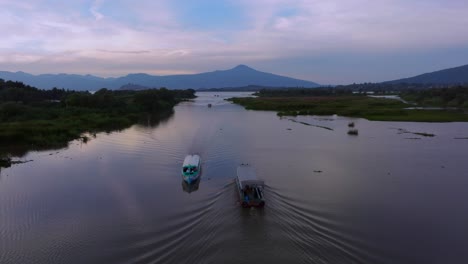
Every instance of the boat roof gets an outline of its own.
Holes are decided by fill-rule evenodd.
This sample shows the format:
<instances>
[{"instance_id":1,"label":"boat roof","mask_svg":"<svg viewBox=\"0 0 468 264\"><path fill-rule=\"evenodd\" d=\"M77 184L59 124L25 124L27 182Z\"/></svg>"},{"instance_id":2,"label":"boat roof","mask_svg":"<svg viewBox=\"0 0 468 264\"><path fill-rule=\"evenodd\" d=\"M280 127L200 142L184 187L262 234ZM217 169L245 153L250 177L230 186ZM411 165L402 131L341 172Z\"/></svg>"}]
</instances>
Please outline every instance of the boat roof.
<instances>
[{"instance_id":1,"label":"boat roof","mask_svg":"<svg viewBox=\"0 0 468 264\"><path fill-rule=\"evenodd\" d=\"M186 166L199 166L200 160L200 156L198 155L187 155L184 160L183 164L184 168Z\"/></svg>"},{"instance_id":2,"label":"boat roof","mask_svg":"<svg viewBox=\"0 0 468 264\"><path fill-rule=\"evenodd\" d=\"M248 165L239 165L237 169L237 175L238 179L242 186L243 187L246 185L264 185L264 181L257 178L255 170L252 166Z\"/></svg>"}]
</instances>

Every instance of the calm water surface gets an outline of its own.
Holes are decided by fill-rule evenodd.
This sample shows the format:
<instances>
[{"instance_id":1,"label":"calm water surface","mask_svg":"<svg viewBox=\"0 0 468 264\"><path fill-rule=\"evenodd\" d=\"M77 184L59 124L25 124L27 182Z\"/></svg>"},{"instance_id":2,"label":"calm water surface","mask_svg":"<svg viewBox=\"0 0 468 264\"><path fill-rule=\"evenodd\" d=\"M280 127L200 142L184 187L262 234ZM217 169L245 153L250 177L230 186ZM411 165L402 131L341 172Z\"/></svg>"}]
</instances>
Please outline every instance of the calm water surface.
<instances>
[{"instance_id":1,"label":"calm water surface","mask_svg":"<svg viewBox=\"0 0 468 264\"><path fill-rule=\"evenodd\" d=\"M222 100L240 93L200 93L196 100L177 105L174 116L157 126L136 125L121 132L99 134L87 144L72 142L67 149L30 153L21 159L34 161L0 170L0 263L336 263L468 263L468 139L468 129L468 123L428 123L372 122L353 118L360 136L347 136L349 118L305 116L279 119L274 112L250 111ZM234 181L237 165L243 162L253 164L266 183L266 206L263 210L239 208ZM195 186L184 185L179 171L187 153L199 153L203 159L201 181ZM434 133L436 137L424 137L407 132ZM306 125L298 122L328 127L332 130Z\"/></svg>"}]
</instances>

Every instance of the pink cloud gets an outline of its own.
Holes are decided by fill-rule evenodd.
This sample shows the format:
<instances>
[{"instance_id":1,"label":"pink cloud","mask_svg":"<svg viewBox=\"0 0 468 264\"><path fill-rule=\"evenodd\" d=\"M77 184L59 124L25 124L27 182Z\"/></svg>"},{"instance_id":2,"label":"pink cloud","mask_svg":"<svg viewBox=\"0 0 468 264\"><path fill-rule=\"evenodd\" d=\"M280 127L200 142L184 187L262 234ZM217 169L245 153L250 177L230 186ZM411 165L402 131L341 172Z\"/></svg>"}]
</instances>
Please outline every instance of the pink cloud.
<instances>
[{"instance_id":1,"label":"pink cloud","mask_svg":"<svg viewBox=\"0 0 468 264\"><path fill-rule=\"evenodd\" d=\"M0 5L0 25L3 30L0 45L0 70L22 70L26 68L35 73L59 70L70 72L78 72L87 69L90 73L110 75L139 71L153 72L158 71L188 72L210 70L220 66L224 68L240 63L253 63L261 61L328 54L338 54L344 52L390 53L395 51L446 48L468 44L466 29L468 22L468 4L461 1L446 2L431 0L426 1L380 0L332 0L328 1L308 0L239 0L234 3L243 7L248 18L247 28L226 32L202 29L187 31L177 19L177 10L170 6L168 1L100 1L76 2L72 5L64 1L58 7L45 1L20 1L4 0ZM131 21L124 21L106 13L106 9L110 4L131 16ZM295 13L289 16L281 16L281 10L294 9ZM76 4L84 10L89 10L88 14L81 13ZM228 36L230 40L225 40L222 36ZM112 64L120 64L118 69ZM87 67L80 66L86 63Z\"/></svg>"}]
</instances>

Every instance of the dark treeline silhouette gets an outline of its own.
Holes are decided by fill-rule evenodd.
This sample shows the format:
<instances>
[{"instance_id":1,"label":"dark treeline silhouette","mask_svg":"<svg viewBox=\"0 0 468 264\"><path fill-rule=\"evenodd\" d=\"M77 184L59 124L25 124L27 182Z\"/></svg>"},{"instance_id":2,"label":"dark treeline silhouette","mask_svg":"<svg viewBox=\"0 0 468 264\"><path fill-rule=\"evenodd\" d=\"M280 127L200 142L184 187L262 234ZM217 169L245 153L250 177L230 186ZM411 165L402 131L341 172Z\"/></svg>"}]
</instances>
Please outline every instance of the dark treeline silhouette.
<instances>
[{"instance_id":1,"label":"dark treeline silhouette","mask_svg":"<svg viewBox=\"0 0 468 264\"><path fill-rule=\"evenodd\" d=\"M436 106L449 107L468 108L468 85L466 86L459 86L447 88L436 88L425 90L420 90L410 89L405 91L401 93L401 97L408 101L414 102L419 105Z\"/></svg>"},{"instance_id":2,"label":"dark treeline silhouette","mask_svg":"<svg viewBox=\"0 0 468 264\"><path fill-rule=\"evenodd\" d=\"M194 98L195 90L190 89L186 90L169 90L165 88L134 91L128 90L110 90L103 88L92 94L88 92L74 92L69 94L65 97L64 104L67 106L94 108L124 108L134 106L139 108L143 111L156 111L171 108L179 101L183 99Z\"/></svg>"},{"instance_id":3,"label":"dark treeline silhouette","mask_svg":"<svg viewBox=\"0 0 468 264\"><path fill-rule=\"evenodd\" d=\"M185 90L169 90L165 88L144 90L140 91L121 90L116 91L103 88L94 93L83 91L77 91L54 88L50 90L43 90L32 87L21 82L7 81L0 79L0 106L9 106L16 105L17 107L26 106L49 106L58 103L63 107L78 107L83 108L106 109L113 108L117 109L135 111L158 111L173 107L178 101L189 98L194 98L195 91L191 89ZM3 108L0 108L0 116L4 117L11 117L2 112Z\"/></svg>"},{"instance_id":4,"label":"dark treeline silhouette","mask_svg":"<svg viewBox=\"0 0 468 264\"><path fill-rule=\"evenodd\" d=\"M355 84L357 83L346 85L340 85L333 87L336 89L342 89L351 90L355 92L372 92L376 94L393 94L407 91L408 90L425 90L437 88L452 88L460 86L460 85L435 84L413 83L391 83L387 82L385 83L365 83Z\"/></svg>"},{"instance_id":5,"label":"dark treeline silhouette","mask_svg":"<svg viewBox=\"0 0 468 264\"><path fill-rule=\"evenodd\" d=\"M353 95L353 91L349 89L335 88L287 88L285 89L263 89L257 92L256 95L264 97L296 97L317 96L334 96L349 95Z\"/></svg>"},{"instance_id":6,"label":"dark treeline silhouette","mask_svg":"<svg viewBox=\"0 0 468 264\"><path fill-rule=\"evenodd\" d=\"M42 90L32 87L21 82L9 81L5 81L2 79L0 79L0 102L21 102L27 104L37 102L41 102L47 100L62 100L68 95L76 92L72 91L66 91L68 90L54 88L50 90Z\"/></svg>"}]
</instances>

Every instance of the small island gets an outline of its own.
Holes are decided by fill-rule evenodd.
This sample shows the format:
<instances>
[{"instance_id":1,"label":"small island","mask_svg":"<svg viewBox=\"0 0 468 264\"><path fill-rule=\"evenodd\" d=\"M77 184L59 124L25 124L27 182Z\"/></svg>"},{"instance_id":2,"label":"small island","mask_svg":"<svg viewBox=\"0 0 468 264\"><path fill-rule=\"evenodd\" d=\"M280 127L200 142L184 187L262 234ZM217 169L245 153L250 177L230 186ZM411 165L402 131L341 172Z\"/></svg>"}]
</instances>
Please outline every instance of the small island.
<instances>
[{"instance_id":1,"label":"small island","mask_svg":"<svg viewBox=\"0 0 468 264\"><path fill-rule=\"evenodd\" d=\"M30 150L36 150L66 147L69 141L80 138L85 142L89 139L84 133L94 134L98 132L124 129L138 122L147 123L156 123L163 118L170 116L173 112L173 108L178 102L195 97L195 91L191 89L185 90L170 90L163 88L138 91L120 90L116 91L103 88L94 93L61 89L42 90L18 82L0 80L0 166L5 166L11 163L11 157L5 153L11 153L13 148L17 153L24 153Z\"/></svg>"},{"instance_id":2,"label":"small island","mask_svg":"<svg viewBox=\"0 0 468 264\"><path fill-rule=\"evenodd\" d=\"M374 121L402 121L425 122L453 122L457 121L468 122L468 87L463 86L422 89L403 89L399 91L392 86L386 88L381 86L377 89L371 91L372 86L363 86L368 89L345 87L302 89L297 88L285 89L265 89L254 93L258 97L242 98L230 98L229 100L251 110L259 110L276 111L278 116L317 115L337 115L363 118ZM392 99L387 97L393 95Z\"/></svg>"}]
</instances>

